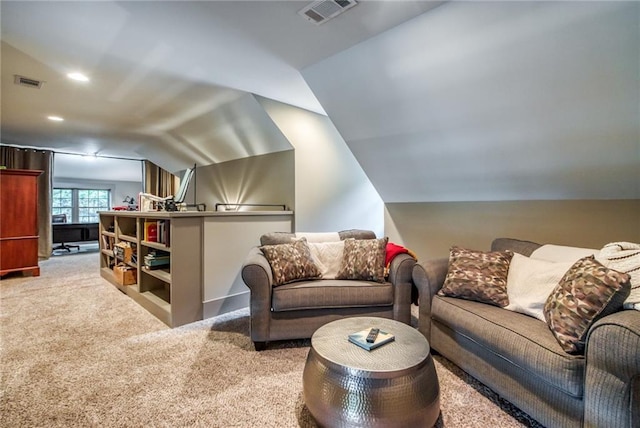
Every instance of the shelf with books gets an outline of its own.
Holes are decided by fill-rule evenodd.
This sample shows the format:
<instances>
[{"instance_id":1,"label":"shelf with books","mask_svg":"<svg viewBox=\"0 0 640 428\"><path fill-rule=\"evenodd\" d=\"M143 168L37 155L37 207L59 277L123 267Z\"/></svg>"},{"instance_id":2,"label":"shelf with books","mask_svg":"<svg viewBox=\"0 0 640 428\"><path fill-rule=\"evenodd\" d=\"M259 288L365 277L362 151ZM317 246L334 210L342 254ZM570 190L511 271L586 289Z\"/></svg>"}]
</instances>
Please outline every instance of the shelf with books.
<instances>
[{"instance_id":1,"label":"shelf with books","mask_svg":"<svg viewBox=\"0 0 640 428\"><path fill-rule=\"evenodd\" d=\"M203 278L202 270L203 248L203 216L190 213L150 212L110 212L100 212L101 222L113 229L102 235L101 242L101 256L106 259L100 263L100 272L102 276L155 316L171 327L175 327L203 319ZM121 267L134 268L137 275L135 284L125 285L118 284L117 277L123 273L114 274L113 268L119 262ZM135 260L128 258L128 245L135 254ZM118 257L113 252L117 245Z\"/></svg>"},{"instance_id":2,"label":"shelf with books","mask_svg":"<svg viewBox=\"0 0 640 428\"><path fill-rule=\"evenodd\" d=\"M161 244L147 242L143 240L140 256L140 265L141 271L158 279L170 285L172 281L171 272L171 254L168 248Z\"/></svg>"},{"instance_id":3,"label":"shelf with books","mask_svg":"<svg viewBox=\"0 0 640 428\"><path fill-rule=\"evenodd\" d=\"M111 270L116 263L113 251L114 246L116 242L115 223L116 218L112 215L100 216L99 227L100 263L101 272L104 272L105 274L112 282L115 281Z\"/></svg>"},{"instance_id":4,"label":"shelf with books","mask_svg":"<svg viewBox=\"0 0 640 428\"><path fill-rule=\"evenodd\" d=\"M145 218L142 223L143 233L143 240L147 243L154 243L161 244L167 247L170 247L170 240L171 232L170 234L171 221L168 219L151 219Z\"/></svg>"}]
</instances>

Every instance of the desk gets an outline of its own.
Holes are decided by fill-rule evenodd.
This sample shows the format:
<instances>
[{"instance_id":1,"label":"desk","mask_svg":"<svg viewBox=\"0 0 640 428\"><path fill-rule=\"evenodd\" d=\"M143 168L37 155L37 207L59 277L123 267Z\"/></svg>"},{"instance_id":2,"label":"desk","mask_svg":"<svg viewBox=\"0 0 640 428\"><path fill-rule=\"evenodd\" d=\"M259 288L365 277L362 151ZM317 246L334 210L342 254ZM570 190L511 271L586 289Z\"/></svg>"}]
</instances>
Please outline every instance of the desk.
<instances>
[{"instance_id":1,"label":"desk","mask_svg":"<svg viewBox=\"0 0 640 428\"><path fill-rule=\"evenodd\" d=\"M97 241L99 238L98 223L52 223L53 235L53 243L64 243L88 241Z\"/></svg>"}]
</instances>

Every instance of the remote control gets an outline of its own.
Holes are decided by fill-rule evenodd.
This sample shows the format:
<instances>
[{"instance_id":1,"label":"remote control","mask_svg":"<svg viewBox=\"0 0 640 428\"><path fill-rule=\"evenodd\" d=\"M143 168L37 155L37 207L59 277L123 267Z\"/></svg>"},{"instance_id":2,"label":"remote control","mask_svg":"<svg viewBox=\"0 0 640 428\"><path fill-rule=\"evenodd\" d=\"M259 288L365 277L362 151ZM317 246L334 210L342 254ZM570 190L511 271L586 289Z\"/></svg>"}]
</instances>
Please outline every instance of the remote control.
<instances>
[{"instance_id":1,"label":"remote control","mask_svg":"<svg viewBox=\"0 0 640 428\"><path fill-rule=\"evenodd\" d=\"M372 343L375 342L379 332L379 329L377 328L372 328L369 333L367 337L366 336L366 340L368 343Z\"/></svg>"}]
</instances>

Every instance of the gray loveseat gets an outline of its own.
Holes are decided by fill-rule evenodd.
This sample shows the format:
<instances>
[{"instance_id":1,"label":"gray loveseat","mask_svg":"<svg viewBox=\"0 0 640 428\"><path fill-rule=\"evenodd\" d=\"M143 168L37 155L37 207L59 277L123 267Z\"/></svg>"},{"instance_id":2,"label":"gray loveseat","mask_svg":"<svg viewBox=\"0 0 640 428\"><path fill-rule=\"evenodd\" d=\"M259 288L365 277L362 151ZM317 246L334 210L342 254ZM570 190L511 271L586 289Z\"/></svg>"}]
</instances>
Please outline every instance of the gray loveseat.
<instances>
[{"instance_id":1,"label":"gray loveseat","mask_svg":"<svg viewBox=\"0 0 640 428\"><path fill-rule=\"evenodd\" d=\"M411 302L412 274L415 259L407 254L400 254L393 258L389 267L389 274L385 282L356 280L320 279L298 281L274 287L274 278L269 262L259 247L254 247L246 258L241 271L242 279L250 290L250 335L257 351L264 349L269 341L305 338L310 338L317 328L331 321L350 316L376 316L393 319L410 325L411 319ZM273 245L291 242L295 235L290 233L277 232L261 236L261 245ZM339 231L339 239L376 239L375 232L360 230Z\"/></svg>"},{"instance_id":2,"label":"gray loveseat","mask_svg":"<svg viewBox=\"0 0 640 428\"><path fill-rule=\"evenodd\" d=\"M545 322L523 314L479 302L436 295L447 275L448 259L438 259L415 264L413 279L419 291L419 329L428 339L433 350L447 358L547 427L640 427L640 310L623 310L598 319L588 332L585 355L570 355L562 349ZM492 242L492 251L510 250L528 256L541 245L531 242L500 238Z\"/></svg>"}]
</instances>

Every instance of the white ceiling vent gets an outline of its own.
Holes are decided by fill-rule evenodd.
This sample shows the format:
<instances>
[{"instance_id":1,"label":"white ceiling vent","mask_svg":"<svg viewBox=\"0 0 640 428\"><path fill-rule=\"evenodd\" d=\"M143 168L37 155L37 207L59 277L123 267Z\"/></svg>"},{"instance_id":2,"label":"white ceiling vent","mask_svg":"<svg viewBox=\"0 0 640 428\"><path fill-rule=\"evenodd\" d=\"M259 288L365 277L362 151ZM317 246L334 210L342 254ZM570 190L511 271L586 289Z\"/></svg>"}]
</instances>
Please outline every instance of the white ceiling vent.
<instances>
[{"instance_id":1,"label":"white ceiling vent","mask_svg":"<svg viewBox=\"0 0 640 428\"><path fill-rule=\"evenodd\" d=\"M316 1L308 5L299 11L298 14L317 25L319 25L333 18L358 4L355 0L319 0L321 1Z\"/></svg>"},{"instance_id":2,"label":"white ceiling vent","mask_svg":"<svg viewBox=\"0 0 640 428\"><path fill-rule=\"evenodd\" d=\"M15 84L28 87L40 89L42 86L44 82L42 81L18 75L15 75L14 82Z\"/></svg>"}]
</instances>

